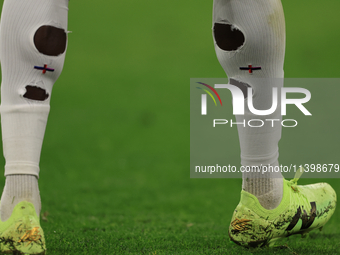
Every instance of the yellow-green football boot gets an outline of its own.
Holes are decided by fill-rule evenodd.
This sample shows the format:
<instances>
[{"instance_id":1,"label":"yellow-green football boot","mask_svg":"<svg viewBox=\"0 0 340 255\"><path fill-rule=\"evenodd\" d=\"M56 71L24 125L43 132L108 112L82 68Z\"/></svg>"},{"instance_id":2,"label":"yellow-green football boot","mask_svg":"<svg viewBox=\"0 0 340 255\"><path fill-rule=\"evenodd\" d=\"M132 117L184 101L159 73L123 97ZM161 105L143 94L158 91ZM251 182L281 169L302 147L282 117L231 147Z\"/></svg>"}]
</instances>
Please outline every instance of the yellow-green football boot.
<instances>
[{"instance_id":1,"label":"yellow-green football boot","mask_svg":"<svg viewBox=\"0 0 340 255\"><path fill-rule=\"evenodd\" d=\"M234 212L229 229L229 235L231 240L237 244L243 246L250 248L269 246L273 246L276 240L295 234L306 234L314 229L321 229L331 217L335 210L337 198L334 190L328 183L320 183L309 185L297 185L298 177L290 181L284 180L284 188L282 201L278 207L272 210L268 210L262 207L255 196L245 191L241 191L241 200Z\"/></svg>"},{"instance_id":2,"label":"yellow-green football boot","mask_svg":"<svg viewBox=\"0 0 340 255\"><path fill-rule=\"evenodd\" d=\"M45 254L46 250L44 234L42 228L41 228L39 219L37 215L33 204L25 201L24 201L17 204L14 208L11 217L7 221L3 222L0 221L0 245L2 254Z\"/></svg>"}]
</instances>

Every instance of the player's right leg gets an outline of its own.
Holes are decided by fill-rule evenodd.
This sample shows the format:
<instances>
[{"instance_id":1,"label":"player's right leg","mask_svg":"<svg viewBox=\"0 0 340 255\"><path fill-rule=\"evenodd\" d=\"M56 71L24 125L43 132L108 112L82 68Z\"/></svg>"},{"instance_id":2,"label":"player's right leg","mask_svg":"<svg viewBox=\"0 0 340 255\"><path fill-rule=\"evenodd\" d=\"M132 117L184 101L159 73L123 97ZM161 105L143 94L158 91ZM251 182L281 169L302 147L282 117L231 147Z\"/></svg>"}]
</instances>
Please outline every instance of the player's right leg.
<instances>
[{"instance_id":1,"label":"player's right leg","mask_svg":"<svg viewBox=\"0 0 340 255\"><path fill-rule=\"evenodd\" d=\"M6 0L3 5L0 29L0 56L2 72L1 97L1 121L4 156L6 161L5 170L6 182L1 199L0 212L1 212L0 235L1 252L15 252L15 254L39 254L44 253L46 249L44 235L39 219L41 205L38 184L40 154L50 107L50 99L53 85L61 73L64 63L67 41L67 28L68 0Z\"/></svg>"},{"instance_id":2,"label":"player's right leg","mask_svg":"<svg viewBox=\"0 0 340 255\"><path fill-rule=\"evenodd\" d=\"M252 96L255 109L262 110L270 109L272 105L272 89L283 87L283 66L285 50L285 23L282 5L280 0L214 0L213 26L216 54L229 79L229 83L234 85L246 91L248 87L252 87L253 95L244 94L246 98ZM334 212L336 204L336 195L333 189L327 184L323 183L305 186L296 185L297 179L290 181L284 180L281 173L271 172L264 172L243 173L243 189L241 193L241 200L234 213L229 230L230 237L235 243L249 247L258 247L272 244L276 239L299 233L306 233L313 229L320 228L328 221ZM269 122L262 127L238 126L238 130L241 150L241 163L245 167L278 166L278 143L281 137L281 125ZM262 116L254 115L245 103L245 115L236 115L237 123L254 119L272 119L281 120L280 107L270 115Z\"/></svg>"}]
</instances>

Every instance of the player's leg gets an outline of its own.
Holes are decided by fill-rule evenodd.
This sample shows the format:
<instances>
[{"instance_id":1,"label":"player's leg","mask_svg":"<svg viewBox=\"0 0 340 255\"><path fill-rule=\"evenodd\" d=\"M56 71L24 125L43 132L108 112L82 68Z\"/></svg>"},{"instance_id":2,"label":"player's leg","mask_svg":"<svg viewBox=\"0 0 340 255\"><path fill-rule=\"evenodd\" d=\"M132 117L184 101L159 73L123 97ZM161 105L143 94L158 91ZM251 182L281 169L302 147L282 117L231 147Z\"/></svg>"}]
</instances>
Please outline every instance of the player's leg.
<instances>
[{"instance_id":1,"label":"player's leg","mask_svg":"<svg viewBox=\"0 0 340 255\"><path fill-rule=\"evenodd\" d=\"M1 250L16 249L22 252L43 252L45 248L42 229L39 224L40 206L40 198L38 184L40 154L50 106L49 106L53 85L61 73L64 63L67 41L67 28L68 0L12 0L4 2L1 19L0 32L0 56L2 72L1 97L1 121L4 156L6 161L5 170L6 182L0 204L1 220L0 228L1 234ZM12 247L5 241L12 238Z\"/></svg>"},{"instance_id":2,"label":"player's leg","mask_svg":"<svg viewBox=\"0 0 340 255\"><path fill-rule=\"evenodd\" d=\"M283 87L283 68L285 48L285 25L284 16L280 0L259 0L255 1L239 0L214 0L214 33L216 53L221 64L228 76L231 83L245 90L250 86L253 90L253 95L254 108L261 110L270 109L272 104L272 87ZM267 165L278 166L278 143L281 137L281 126L276 121L273 128L270 122L260 128L246 127L239 125L238 129L241 149L242 166L256 166ZM255 195L265 209L273 209L281 203L283 189L283 179L281 173L268 172L264 175L249 172L243 174L243 189ZM268 116L259 116L252 114L246 104L245 116L235 116L238 122L248 121L252 119L281 119L280 107L272 114ZM262 68L259 70L242 70L251 67L249 66Z\"/></svg>"},{"instance_id":3,"label":"player's leg","mask_svg":"<svg viewBox=\"0 0 340 255\"><path fill-rule=\"evenodd\" d=\"M217 57L229 78L229 82L245 91L248 87L252 87L253 95L245 94L245 98L252 96L255 109L260 110L270 109L273 103L272 96L272 88L282 88L284 75L283 68L285 49L285 23L282 5L280 0L214 0L213 21L213 30ZM243 173L243 190L241 194L241 202L235 211L229 233L232 239L239 244L250 246L265 245L272 241L271 236L284 236L301 231L305 232L325 224L334 211L336 198L333 189L328 185L321 185L306 189L302 187L297 187L295 182L288 182L284 180L280 172L269 172ZM281 137L281 126L277 120L273 127L272 122L268 122L260 128L239 125L238 129L241 149L241 162L243 166L254 167L267 166L278 167L278 143ZM280 107L270 115L262 116L253 114L245 103L245 115L236 115L237 123L254 119L272 119L281 120ZM330 205L329 212L321 221L314 220L315 208L313 202L317 202L318 210L322 211L326 205ZM314 219L309 222L303 222L302 226L293 221L294 215L297 220L304 217L304 212L299 214L299 207L303 207L306 212L305 219ZM306 190L310 193L313 201L308 201L309 195L306 195L304 201L300 196ZM320 188L328 191L327 197L322 198L318 192ZM301 199L302 203L295 202Z\"/></svg>"}]
</instances>

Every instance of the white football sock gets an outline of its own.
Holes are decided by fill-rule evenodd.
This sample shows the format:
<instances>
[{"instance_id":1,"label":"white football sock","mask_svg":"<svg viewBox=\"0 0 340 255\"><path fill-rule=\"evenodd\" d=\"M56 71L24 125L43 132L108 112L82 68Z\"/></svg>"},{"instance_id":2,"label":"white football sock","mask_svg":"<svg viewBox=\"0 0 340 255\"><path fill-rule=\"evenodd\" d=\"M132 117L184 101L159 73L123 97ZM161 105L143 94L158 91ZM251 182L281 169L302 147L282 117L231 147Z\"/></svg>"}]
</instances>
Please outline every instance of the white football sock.
<instances>
[{"instance_id":1,"label":"white football sock","mask_svg":"<svg viewBox=\"0 0 340 255\"><path fill-rule=\"evenodd\" d=\"M13 208L11 199L15 197L14 204L21 200L31 201L36 205L37 215L40 209L38 205L40 200L37 183L39 175L39 166L40 156L50 105L50 99L53 85L61 73L64 63L67 41L67 28L68 0L11 0L4 2L2 12L0 30L0 56L2 72L1 97L1 118L3 149L6 162L5 169L6 183L0 209L2 217L7 217Z\"/></svg>"},{"instance_id":2,"label":"white football sock","mask_svg":"<svg viewBox=\"0 0 340 255\"><path fill-rule=\"evenodd\" d=\"M283 183L282 174L279 172L269 172L260 176L259 177L259 173L253 172L254 173L248 172L250 173L243 173L243 178L242 189L256 196L263 207L269 210L276 208L280 204L283 194ZM272 167L279 166L277 162L271 165Z\"/></svg>"},{"instance_id":3,"label":"white football sock","mask_svg":"<svg viewBox=\"0 0 340 255\"><path fill-rule=\"evenodd\" d=\"M258 0L254 1L244 0L214 0L213 17L215 49L219 61L229 78L230 84L236 85L242 89L249 87L253 88L253 103L255 108L259 110L266 110L272 107L272 87L282 88L284 75L283 68L285 49L285 23L282 5L280 0ZM241 151L241 165L246 166L259 166L278 165L278 143L281 137L281 126L278 121L272 128L270 122L261 128L245 127L238 125L238 129ZM267 209L272 209L278 206L282 198L283 186L283 178L281 173L244 173L243 178L243 189L255 195L263 207ZM280 107L272 114L265 116L253 115L245 102L245 115L236 115L237 122L248 121L252 119L274 119L281 120Z\"/></svg>"},{"instance_id":4,"label":"white football sock","mask_svg":"<svg viewBox=\"0 0 340 255\"><path fill-rule=\"evenodd\" d=\"M37 177L32 175L10 175L6 177L6 182L4 190L1 199L1 206L3 203L7 207L3 210L1 210L1 221L6 221L10 217L13 210L16 204L23 201L27 201L33 203L37 214L39 218L41 208L41 204Z\"/></svg>"}]
</instances>

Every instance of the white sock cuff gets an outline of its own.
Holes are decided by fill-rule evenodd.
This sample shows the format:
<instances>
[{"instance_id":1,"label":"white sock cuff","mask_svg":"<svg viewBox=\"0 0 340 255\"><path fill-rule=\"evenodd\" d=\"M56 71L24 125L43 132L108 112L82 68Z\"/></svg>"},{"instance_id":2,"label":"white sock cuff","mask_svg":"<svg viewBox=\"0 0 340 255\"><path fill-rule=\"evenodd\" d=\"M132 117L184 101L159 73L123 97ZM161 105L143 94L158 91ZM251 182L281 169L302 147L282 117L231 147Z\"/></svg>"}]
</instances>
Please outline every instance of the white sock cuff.
<instances>
[{"instance_id":1,"label":"white sock cuff","mask_svg":"<svg viewBox=\"0 0 340 255\"><path fill-rule=\"evenodd\" d=\"M246 156L241 153L241 165L246 166L259 166L272 165L272 162L277 162L279 157L279 153L278 148L277 150L270 154L262 156Z\"/></svg>"},{"instance_id":2,"label":"white sock cuff","mask_svg":"<svg viewBox=\"0 0 340 255\"><path fill-rule=\"evenodd\" d=\"M5 167L5 174L4 174L6 177L12 175L33 175L39 178L39 174L40 170L39 165L36 164L32 162L11 162L13 163L6 164Z\"/></svg>"},{"instance_id":3,"label":"white sock cuff","mask_svg":"<svg viewBox=\"0 0 340 255\"><path fill-rule=\"evenodd\" d=\"M2 105L0 106L0 110L1 114L12 113L18 112L23 113L30 113L37 112L41 113L42 112L46 112L48 113L50 109L50 107L49 105L41 104L42 105L36 104L31 104L27 105Z\"/></svg>"}]
</instances>

